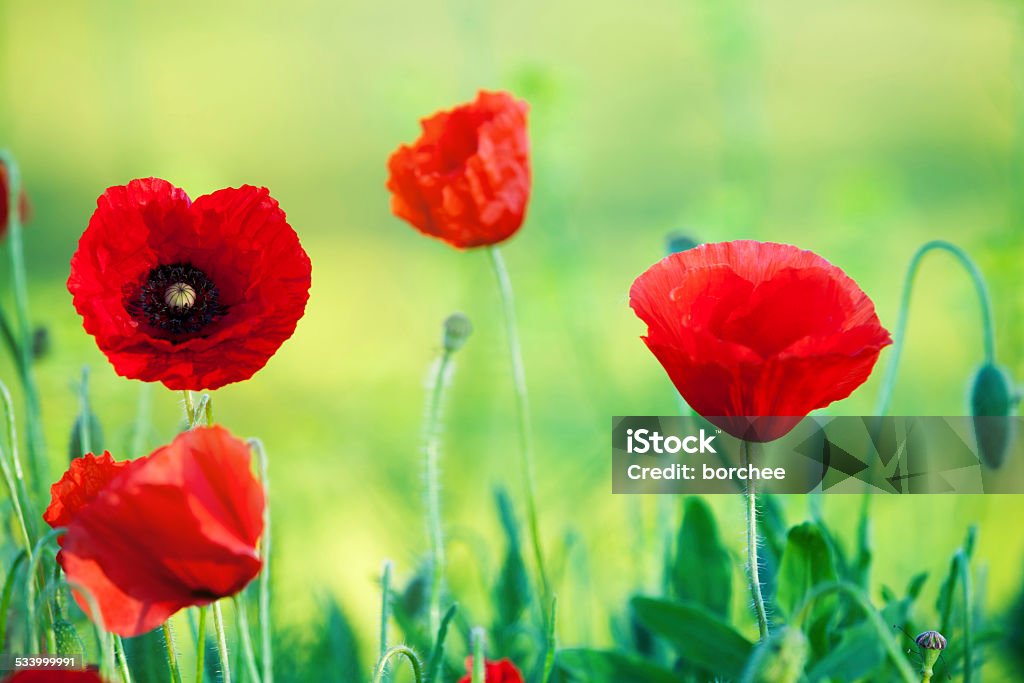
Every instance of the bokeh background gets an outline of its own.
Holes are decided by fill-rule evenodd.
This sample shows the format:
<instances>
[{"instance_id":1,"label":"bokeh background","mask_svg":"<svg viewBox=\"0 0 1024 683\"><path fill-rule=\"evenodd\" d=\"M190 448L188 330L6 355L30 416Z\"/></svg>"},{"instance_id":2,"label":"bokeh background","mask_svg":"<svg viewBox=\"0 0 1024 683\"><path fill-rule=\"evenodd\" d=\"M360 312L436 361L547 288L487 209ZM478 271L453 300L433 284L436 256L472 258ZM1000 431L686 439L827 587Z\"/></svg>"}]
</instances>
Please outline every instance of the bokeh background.
<instances>
[{"instance_id":1,"label":"bokeh background","mask_svg":"<svg viewBox=\"0 0 1024 683\"><path fill-rule=\"evenodd\" d=\"M609 416L670 413L677 409L671 386L638 338L643 328L627 307L631 279L663 255L665 234L679 230L701 241L746 238L790 242L820 253L845 269L874 299L884 324L895 325L902 276L913 250L926 239L947 238L968 250L986 274L994 304L999 362L1024 378L1024 191L1024 27L1019 3L957 0L743 2L739 0L651 0L641 3L522 0L513 3L320 0L132 3L110 0L72 3L0 2L0 143L17 154L35 211L26 232L34 319L49 328L53 348L38 368L54 479L60 474L77 402L74 387L83 365L92 370L91 390L110 449L124 459L142 386L117 377L81 327L64 285L72 252L103 188L143 176L163 176L193 195L244 183L265 184L281 203L314 262L313 297L294 337L252 381L215 392L216 419L240 435L260 435L271 452L276 539L275 612L279 623L314 630L320 595L338 596L369 650L375 646L376 576L385 557L406 577L426 551L419 446L426 372L439 351L441 319L456 309L468 313L477 330L458 358L444 436L444 513L450 536L451 576L471 606L484 606L482 579L498 560L494 486L501 482L521 502L514 405L496 292L485 253L455 251L414 232L390 214L384 161L395 146L418 135L417 118L471 97L479 87L506 88L529 100L536 186L526 226L504 249L515 284L535 422L542 524L546 545L566 569L560 588L560 639L565 643L609 644L608 617L638 580L654 582L661 555L641 541L664 505L610 495ZM919 570L930 569L927 605L969 523L981 524L977 557L988 566L988 611L1001 614L1022 588L1024 500L1016 497L930 497L876 499L875 581L901 587ZM980 316L970 281L946 254L929 259L919 279L893 411L913 415L962 415L971 374L981 360ZM180 416L179 395L153 387L151 446L171 438ZM739 562L743 547L741 500L723 495L712 500ZM858 500L836 496L823 501L825 519L851 532ZM870 413L881 372L830 412ZM791 522L809 514L806 498L784 500ZM0 371L8 385L17 383L5 358ZM9 297L5 258L0 297Z\"/></svg>"}]
</instances>

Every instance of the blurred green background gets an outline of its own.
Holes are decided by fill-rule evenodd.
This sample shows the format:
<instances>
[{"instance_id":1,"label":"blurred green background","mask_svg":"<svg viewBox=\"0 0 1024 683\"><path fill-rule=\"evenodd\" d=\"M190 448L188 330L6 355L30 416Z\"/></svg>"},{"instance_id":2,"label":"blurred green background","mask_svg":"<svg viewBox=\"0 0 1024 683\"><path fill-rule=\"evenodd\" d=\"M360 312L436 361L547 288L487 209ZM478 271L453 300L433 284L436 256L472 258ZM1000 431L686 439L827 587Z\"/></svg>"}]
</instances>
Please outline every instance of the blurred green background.
<instances>
[{"instance_id":1,"label":"blurred green background","mask_svg":"<svg viewBox=\"0 0 1024 683\"><path fill-rule=\"evenodd\" d=\"M439 350L441 320L455 309L468 313L477 331L457 360L444 441L444 513L449 530L451 577L472 607L483 608L482 580L498 561L492 489L500 481L521 501L513 396L494 282L484 252L460 253L417 234L389 213L384 161L395 146L418 135L417 118L471 97L478 87L507 88L530 102L535 184L527 224L504 249L515 284L535 422L543 535L555 556L568 532L579 538L559 588L561 642L608 644L608 618L640 576L653 583L661 555L636 540L653 525L656 502L611 496L608 459L610 415L673 413L672 387L638 338L643 330L627 306L631 280L662 255L665 234L680 230L702 241L748 238L789 242L814 250L844 268L874 299L884 324L893 328L904 267L920 242L944 237L968 249L988 278L995 309L999 361L1024 378L1024 297L1020 287L1024 242L1024 27L1019 4L951 0L742 2L738 0L651 0L641 3L522 0L514 3L321 0L137 3L109 0L73 3L3 0L0 4L0 144L16 153L36 212L26 232L34 319L50 328L53 349L39 367L54 479L59 475L76 404L73 382L86 364L110 449L125 458L141 384L117 378L81 327L64 286L71 254L103 188L143 176L162 176L196 196L224 186L265 184L283 206L314 262L313 297L295 335L252 381L215 392L216 419L240 435L260 435L271 453L276 541L275 609L279 623L310 625L321 590L339 595L368 648L375 647L376 573L386 557L407 577L426 549L419 448L426 371ZM988 564L989 610L1001 613L1022 586L1021 498L931 496L875 500L876 582L903 586L916 571L931 569L930 596L969 523L981 523L978 558ZM927 262L918 284L893 412L926 415L963 414L970 375L981 359L979 312L968 279L945 254ZM180 415L179 396L154 386L154 446L172 436ZM740 563L743 519L740 498L713 499ZM857 500L838 496L824 500L826 520L852 531ZM874 379L831 412L870 413L879 384ZM791 522L807 514L806 498L784 500ZM13 386L14 371L4 358L0 373Z\"/></svg>"}]
</instances>

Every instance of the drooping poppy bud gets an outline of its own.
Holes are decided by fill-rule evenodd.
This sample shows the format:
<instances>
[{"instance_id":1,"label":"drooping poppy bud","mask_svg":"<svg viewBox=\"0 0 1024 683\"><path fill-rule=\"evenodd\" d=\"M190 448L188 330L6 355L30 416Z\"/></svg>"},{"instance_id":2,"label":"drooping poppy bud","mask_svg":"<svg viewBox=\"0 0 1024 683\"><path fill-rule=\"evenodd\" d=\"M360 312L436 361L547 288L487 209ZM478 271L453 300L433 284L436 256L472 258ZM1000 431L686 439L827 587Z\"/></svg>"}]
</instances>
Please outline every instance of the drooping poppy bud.
<instances>
[{"instance_id":1,"label":"drooping poppy bud","mask_svg":"<svg viewBox=\"0 0 1024 683\"><path fill-rule=\"evenodd\" d=\"M979 454L985 464L992 468L999 468L1004 464L1012 439L1015 420L1009 418L1017 401L1009 376L1000 367L987 362L979 369L974 378L971 391L971 410Z\"/></svg>"},{"instance_id":2,"label":"drooping poppy bud","mask_svg":"<svg viewBox=\"0 0 1024 683\"><path fill-rule=\"evenodd\" d=\"M4 238L8 229L9 210L13 203L10 195L9 174L6 165L0 160L0 241ZM19 220L23 224L29 220L31 216L31 209L25 189L23 187L20 192L20 196L17 202Z\"/></svg>"}]
</instances>

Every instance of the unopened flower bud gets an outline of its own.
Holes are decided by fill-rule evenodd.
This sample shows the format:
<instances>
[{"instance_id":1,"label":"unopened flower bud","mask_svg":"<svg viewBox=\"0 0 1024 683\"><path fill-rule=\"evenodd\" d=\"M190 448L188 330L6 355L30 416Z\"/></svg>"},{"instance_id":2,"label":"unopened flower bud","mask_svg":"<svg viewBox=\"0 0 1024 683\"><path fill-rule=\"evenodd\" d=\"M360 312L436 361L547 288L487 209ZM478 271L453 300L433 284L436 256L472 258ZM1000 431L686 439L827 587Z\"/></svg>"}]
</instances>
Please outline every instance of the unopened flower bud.
<instances>
[{"instance_id":1,"label":"unopened flower bud","mask_svg":"<svg viewBox=\"0 0 1024 683\"><path fill-rule=\"evenodd\" d=\"M978 447L979 455L987 467L998 468L1004 464L1012 437L1014 420L1009 419L1017 399L1014 393L1011 380L1003 370L994 364L986 363L979 369L974 378L971 393L971 411Z\"/></svg>"},{"instance_id":2,"label":"unopened flower bud","mask_svg":"<svg viewBox=\"0 0 1024 683\"><path fill-rule=\"evenodd\" d=\"M934 630L931 630L920 633L915 639L916 644L920 647L927 650L944 650L947 645L947 640L942 634Z\"/></svg>"},{"instance_id":3,"label":"unopened flower bud","mask_svg":"<svg viewBox=\"0 0 1024 683\"><path fill-rule=\"evenodd\" d=\"M669 254L676 253L688 250L698 246L699 242L693 238L683 233L677 232L673 232L666 236L666 252Z\"/></svg>"},{"instance_id":4,"label":"unopened flower bud","mask_svg":"<svg viewBox=\"0 0 1024 683\"><path fill-rule=\"evenodd\" d=\"M742 683L796 683L801 679L807 661L809 646L806 637L800 628L787 627L761 642L757 647L748 662L741 679Z\"/></svg>"},{"instance_id":5,"label":"unopened flower bud","mask_svg":"<svg viewBox=\"0 0 1024 683\"><path fill-rule=\"evenodd\" d=\"M473 330L472 324L466 315L456 312L449 316L444 323L443 344L445 351L450 352L458 351L463 346Z\"/></svg>"}]
</instances>

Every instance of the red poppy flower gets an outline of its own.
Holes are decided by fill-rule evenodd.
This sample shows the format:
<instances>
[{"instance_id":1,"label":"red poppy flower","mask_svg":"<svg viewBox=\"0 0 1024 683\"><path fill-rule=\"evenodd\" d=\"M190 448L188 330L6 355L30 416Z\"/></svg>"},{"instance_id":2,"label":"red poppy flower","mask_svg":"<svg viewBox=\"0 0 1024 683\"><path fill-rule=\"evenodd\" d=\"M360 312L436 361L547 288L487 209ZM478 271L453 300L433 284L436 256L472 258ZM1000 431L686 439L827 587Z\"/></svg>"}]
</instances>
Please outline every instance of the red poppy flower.
<instances>
[{"instance_id":1,"label":"red poppy flower","mask_svg":"<svg viewBox=\"0 0 1024 683\"><path fill-rule=\"evenodd\" d=\"M256 549L263 527L264 493L250 470L249 447L219 426L184 431L171 444L115 470L108 456L77 459L63 479L51 488L52 501L44 519L52 525L61 523L67 526L58 560L72 584L84 586L96 600L105 628L122 636L135 636L155 628L184 606L203 605L238 592L258 574L262 565ZM80 606L88 611L87 602L76 594Z\"/></svg>"},{"instance_id":2,"label":"red poppy flower","mask_svg":"<svg viewBox=\"0 0 1024 683\"><path fill-rule=\"evenodd\" d=\"M504 659L494 662L485 660L485 683L523 683L524 679L521 673L510 660ZM460 679L459 683L471 683L472 679L472 675L473 657L468 657L466 661L467 675Z\"/></svg>"},{"instance_id":3,"label":"red poppy flower","mask_svg":"<svg viewBox=\"0 0 1024 683\"><path fill-rule=\"evenodd\" d=\"M837 267L816 254L788 245L747 241L701 245L667 257L637 278L630 291L630 305L649 328L644 339L683 397L696 412L735 437L756 441L770 441L785 434L810 412L847 396L867 379L882 348L891 343L890 334L883 328L867 295Z\"/></svg>"},{"instance_id":4,"label":"red poppy flower","mask_svg":"<svg viewBox=\"0 0 1024 683\"><path fill-rule=\"evenodd\" d=\"M248 378L263 367L284 341L291 336L307 302L311 271L310 261L280 207L266 189L249 186L220 190L191 202L185 192L162 180L149 178L110 188L104 192L72 259L68 286L84 325L121 376L148 381L159 381L171 389L213 389Z\"/></svg>"},{"instance_id":5,"label":"red poppy flower","mask_svg":"<svg viewBox=\"0 0 1024 683\"><path fill-rule=\"evenodd\" d=\"M413 145L401 145L389 158L387 188L392 192L392 212L423 233L440 239L457 248L467 248L498 243L512 236L522 224L530 193L529 141L526 126L528 105L505 92L480 91L475 101L421 120L422 134Z\"/></svg>"},{"instance_id":6,"label":"red poppy flower","mask_svg":"<svg viewBox=\"0 0 1024 683\"><path fill-rule=\"evenodd\" d=\"M97 672L90 670L34 670L25 669L16 672L4 678L2 683L105 683Z\"/></svg>"},{"instance_id":7,"label":"red poppy flower","mask_svg":"<svg viewBox=\"0 0 1024 683\"><path fill-rule=\"evenodd\" d=\"M8 229L9 207L11 203L7 166L2 162L0 162L0 241L5 237ZM31 209L27 195L22 187L18 203L19 207L19 218L22 223L27 222L31 216Z\"/></svg>"}]
</instances>

